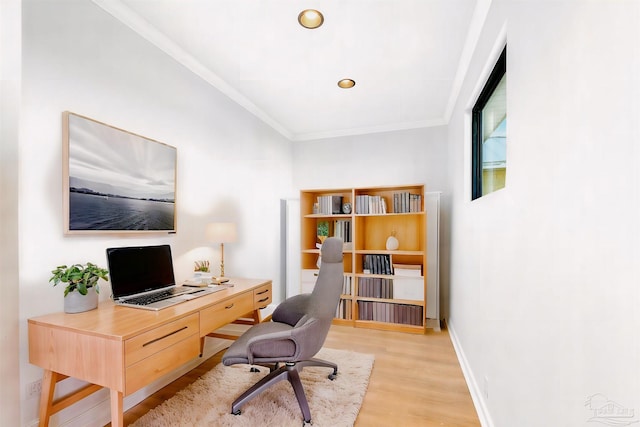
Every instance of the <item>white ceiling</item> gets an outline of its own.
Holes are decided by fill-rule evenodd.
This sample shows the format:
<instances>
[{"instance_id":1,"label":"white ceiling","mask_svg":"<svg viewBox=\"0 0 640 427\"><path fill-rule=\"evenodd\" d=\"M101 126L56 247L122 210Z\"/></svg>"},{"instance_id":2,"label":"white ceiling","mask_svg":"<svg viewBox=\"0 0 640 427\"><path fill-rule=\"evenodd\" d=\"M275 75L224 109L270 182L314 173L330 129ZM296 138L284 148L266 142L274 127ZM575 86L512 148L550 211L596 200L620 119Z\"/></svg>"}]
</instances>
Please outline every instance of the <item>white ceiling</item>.
<instances>
[{"instance_id":1,"label":"white ceiling","mask_svg":"<svg viewBox=\"0 0 640 427\"><path fill-rule=\"evenodd\" d=\"M477 37L483 23L490 0L141 0L92 0L97 4L291 140L304 140L442 125L447 123ZM307 8L316 8L325 15L324 26L314 30L305 29L296 22L299 12ZM357 86L347 90L338 88L337 81L342 78L353 78Z\"/></svg>"}]
</instances>

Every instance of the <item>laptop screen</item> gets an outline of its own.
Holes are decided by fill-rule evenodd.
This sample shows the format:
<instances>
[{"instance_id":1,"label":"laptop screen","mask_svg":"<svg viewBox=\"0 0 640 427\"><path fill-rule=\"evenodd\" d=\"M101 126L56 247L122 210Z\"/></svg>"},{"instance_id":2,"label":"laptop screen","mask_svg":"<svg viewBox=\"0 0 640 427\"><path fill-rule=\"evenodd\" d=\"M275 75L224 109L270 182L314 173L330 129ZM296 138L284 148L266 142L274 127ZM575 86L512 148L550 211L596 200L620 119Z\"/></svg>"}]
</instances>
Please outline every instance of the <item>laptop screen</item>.
<instances>
[{"instance_id":1,"label":"laptop screen","mask_svg":"<svg viewBox=\"0 0 640 427\"><path fill-rule=\"evenodd\" d=\"M160 245L158 246L122 247L114 248L108 248L106 251L111 284L114 299L163 288L175 285L175 281L172 260L171 249L169 245Z\"/></svg>"}]
</instances>

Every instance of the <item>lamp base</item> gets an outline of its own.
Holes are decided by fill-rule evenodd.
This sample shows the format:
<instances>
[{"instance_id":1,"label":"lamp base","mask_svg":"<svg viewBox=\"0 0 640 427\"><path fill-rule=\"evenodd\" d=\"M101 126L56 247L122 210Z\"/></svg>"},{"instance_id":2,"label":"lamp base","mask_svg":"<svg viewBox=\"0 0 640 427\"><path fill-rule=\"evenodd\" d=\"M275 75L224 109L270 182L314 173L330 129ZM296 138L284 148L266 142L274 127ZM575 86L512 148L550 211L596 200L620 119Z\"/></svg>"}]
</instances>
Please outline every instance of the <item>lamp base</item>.
<instances>
[{"instance_id":1,"label":"lamp base","mask_svg":"<svg viewBox=\"0 0 640 427\"><path fill-rule=\"evenodd\" d=\"M211 283L216 284L222 284L227 282L231 279L224 277L212 277L211 279Z\"/></svg>"}]
</instances>

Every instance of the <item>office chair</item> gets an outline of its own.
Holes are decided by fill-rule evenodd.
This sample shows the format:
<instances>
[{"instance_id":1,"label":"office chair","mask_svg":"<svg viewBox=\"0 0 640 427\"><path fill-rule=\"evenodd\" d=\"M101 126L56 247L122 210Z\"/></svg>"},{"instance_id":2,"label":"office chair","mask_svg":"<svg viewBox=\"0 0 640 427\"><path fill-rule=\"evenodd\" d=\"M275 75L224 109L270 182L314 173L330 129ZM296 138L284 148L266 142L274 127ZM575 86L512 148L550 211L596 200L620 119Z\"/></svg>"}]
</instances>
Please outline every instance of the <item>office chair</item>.
<instances>
[{"instance_id":1,"label":"office chair","mask_svg":"<svg viewBox=\"0 0 640 427\"><path fill-rule=\"evenodd\" d=\"M232 404L231 413L239 416L243 405L269 387L286 378L292 386L304 419L303 425L311 422L311 415L299 374L306 366L316 366L332 368L333 372L327 377L332 380L336 378L338 367L334 363L314 358L323 345L336 312L343 286L343 242L340 238L332 237L325 240L321 248L321 263L318 276L312 293L296 295L285 300L276 308L269 321L252 326L229 347L222 359L224 365L243 364L260 365L269 367L271 372L239 396Z\"/></svg>"}]
</instances>

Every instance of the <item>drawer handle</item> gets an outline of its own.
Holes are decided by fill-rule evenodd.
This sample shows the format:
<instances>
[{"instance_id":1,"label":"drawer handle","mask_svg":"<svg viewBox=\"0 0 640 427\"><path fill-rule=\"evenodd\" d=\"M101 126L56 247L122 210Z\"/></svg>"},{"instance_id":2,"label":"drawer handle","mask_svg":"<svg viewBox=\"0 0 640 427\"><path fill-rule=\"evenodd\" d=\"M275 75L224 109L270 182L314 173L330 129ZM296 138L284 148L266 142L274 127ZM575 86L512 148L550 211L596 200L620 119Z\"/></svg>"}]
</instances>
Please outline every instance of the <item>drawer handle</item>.
<instances>
[{"instance_id":1,"label":"drawer handle","mask_svg":"<svg viewBox=\"0 0 640 427\"><path fill-rule=\"evenodd\" d=\"M260 310L267 308L267 306L262 306L264 307L259 307Z\"/></svg>"},{"instance_id":2,"label":"drawer handle","mask_svg":"<svg viewBox=\"0 0 640 427\"><path fill-rule=\"evenodd\" d=\"M189 326L184 326L184 327L169 333L161 337L159 337L148 342L143 344L143 347L149 345L166 338L182 331L189 328L187 327Z\"/></svg>"},{"instance_id":3,"label":"drawer handle","mask_svg":"<svg viewBox=\"0 0 640 427\"><path fill-rule=\"evenodd\" d=\"M264 302L268 300L269 298L270 297L266 297L258 301L258 303Z\"/></svg>"},{"instance_id":4,"label":"drawer handle","mask_svg":"<svg viewBox=\"0 0 640 427\"><path fill-rule=\"evenodd\" d=\"M260 292L257 292L257 295L259 295L269 292L269 289L266 289Z\"/></svg>"},{"instance_id":5,"label":"drawer handle","mask_svg":"<svg viewBox=\"0 0 640 427\"><path fill-rule=\"evenodd\" d=\"M235 304L233 303L227 306L225 306L225 309L229 309L233 308Z\"/></svg>"}]
</instances>

